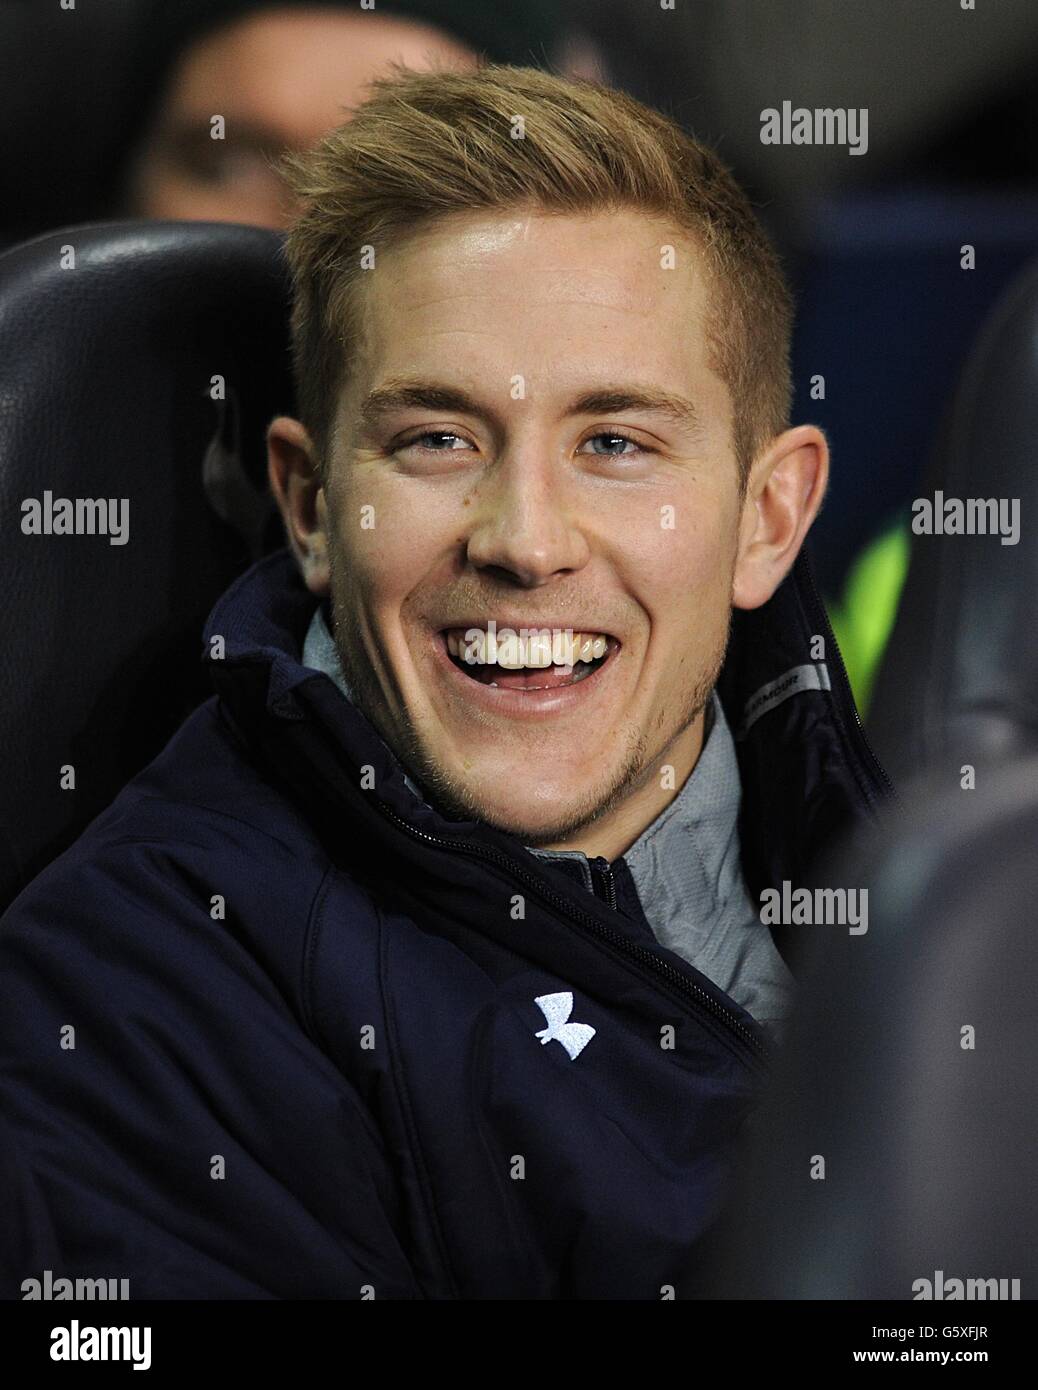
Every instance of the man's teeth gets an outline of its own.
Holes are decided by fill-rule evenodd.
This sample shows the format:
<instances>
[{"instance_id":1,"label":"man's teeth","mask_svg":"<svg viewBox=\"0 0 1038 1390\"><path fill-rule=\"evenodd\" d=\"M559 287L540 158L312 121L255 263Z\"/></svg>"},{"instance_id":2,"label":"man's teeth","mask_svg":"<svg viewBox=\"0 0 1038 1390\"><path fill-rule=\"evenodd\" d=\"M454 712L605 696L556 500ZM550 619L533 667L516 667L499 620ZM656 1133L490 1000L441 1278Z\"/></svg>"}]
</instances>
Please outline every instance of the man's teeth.
<instances>
[{"instance_id":1,"label":"man's teeth","mask_svg":"<svg viewBox=\"0 0 1038 1390\"><path fill-rule=\"evenodd\" d=\"M525 637L510 631L495 633L493 643L485 631L474 629L456 629L447 631L447 646L451 655L470 665L495 665L508 671L528 668L542 669L553 665L572 666L579 661L588 662L606 655L608 638L604 634L558 630L538 632Z\"/></svg>"}]
</instances>

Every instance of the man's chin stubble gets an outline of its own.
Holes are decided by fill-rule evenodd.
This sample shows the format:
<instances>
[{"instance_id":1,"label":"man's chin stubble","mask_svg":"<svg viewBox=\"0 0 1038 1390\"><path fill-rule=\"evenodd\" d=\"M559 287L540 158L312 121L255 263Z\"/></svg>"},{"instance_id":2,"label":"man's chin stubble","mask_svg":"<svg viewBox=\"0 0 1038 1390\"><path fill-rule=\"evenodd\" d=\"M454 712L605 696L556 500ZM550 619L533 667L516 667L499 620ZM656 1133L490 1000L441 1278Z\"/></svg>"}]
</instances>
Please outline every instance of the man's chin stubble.
<instances>
[{"instance_id":1,"label":"man's chin stubble","mask_svg":"<svg viewBox=\"0 0 1038 1390\"><path fill-rule=\"evenodd\" d=\"M430 759L412 730L408 730L407 749L396 753L407 765L413 779L422 786L424 794L451 818L480 821L517 838L526 846L545 847L571 840L582 833L589 831L622 806L625 801L658 777L663 756L671 746L703 712L716 682L716 677L697 686L686 704L685 716L658 747L650 752L644 730L632 730L626 752L606 790L598 788L589 791L554 822L531 824L512 814L496 810L452 774Z\"/></svg>"},{"instance_id":2,"label":"man's chin stubble","mask_svg":"<svg viewBox=\"0 0 1038 1390\"><path fill-rule=\"evenodd\" d=\"M686 700L682 717L650 754L644 730L631 729L627 750L607 791L592 791L555 822L533 826L495 810L451 772L432 760L413 725L395 729L384 716L380 691L361 651L354 652L353 644L343 638L352 630L347 608L336 601L334 580L331 606L332 633L343 670L355 702L422 791L422 796L448 819L480 821L519 839L526 846L541 847L564 841L592 828L658 774L661 756L704 711L723 666L731 631L730 609L723 640L717 647L708 676L697 683Z\"/></svg>"},{"instance_id":3,"label":"man's chin stubble","mask_svg":"<svg viewBox=\"0 0 1038 1390\"><path fill-rule=\"evenodd\" d=\"M491 806L451 771L444 768L428 754L414 727L391 728L382 716L378 689L370 689L370 678L340 649L340 659L356 703L419 787L424 798L436 807L447 819L479 821L519 839L525 846L542 847L565 841L589 830L619 808L625 800L658 776L662 755L703 712L714 688L724 654L723 648L714 674L695 688L686 704L684 717L659 746L649 753L645 731L632 729L626 752L606 790L593 789L554 822L531 824Z\"/></svg>"}]
</instances>

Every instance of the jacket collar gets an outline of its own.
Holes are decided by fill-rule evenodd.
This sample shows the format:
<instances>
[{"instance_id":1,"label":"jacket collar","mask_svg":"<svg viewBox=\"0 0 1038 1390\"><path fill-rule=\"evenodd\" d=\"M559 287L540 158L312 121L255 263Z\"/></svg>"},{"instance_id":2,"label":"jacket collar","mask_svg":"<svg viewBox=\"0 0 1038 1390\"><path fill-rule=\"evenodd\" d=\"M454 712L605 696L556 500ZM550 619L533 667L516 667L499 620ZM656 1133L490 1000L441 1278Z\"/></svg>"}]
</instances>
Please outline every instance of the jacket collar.
<instances>
[{"instance_id":1,"label":"jacket collar","mask_svg":"<svg viewBox=\"0 0 1038 1390\"><path fill-rule=\"evenodd\" d=\"M742 788L741 837L744 877L752 896L788 880L799 887L810 880L809 868L840 833L855 824L875 822L892 787L864 737L832 631L813 580L806 551L802 550L792 570L767 603L753 611L734 611L730 640L717 691L735 740ZM337 773L340 790L360 817L371 818L363 799L377 794L387 811L430 837L476 839L517 852L518 841L482 823L451 818L412 795L397 758L357 706L341 698L330 679L302 665L302 649L315 604L287 547L257 562L232 585L215 605L204 629L205 655L217 691L233 721L251 739L271 745L295 726L294 752L280 760L287 774L292 756L309 762L307 777L327 781ZM349 795L369 768L371 789ZM334 754L317 749L330 738Z\"/></svg>"},{"instance_id":2,"label":"jacket collar","mask_svg":"<svg viewBox=\"0 0 1038 1390\"><path fill-rule=\"evenodd\" d=\"M676 836L696 835L698 867L703 881L704 897L713 892L715 909L723 862L733 836L737 833L737 815L741 798L734 747L717 691L713 691L706 709L702 750L693 771L677 794L623 855L636 881L649 877L647 871L639 874L636 864L653 865L669 856L659 848ZM301 659L305 667L326 673L347 700L354 700L353 692L346 680L327 616L327 600L316 604L304 640ZM564 866L570 865L586 888L593 892L588 857L582 852L524 846L537 857ZM431 798L427 791L404 772L404 782L418 799L428 802Z\"/></svg>"}]
</instances>

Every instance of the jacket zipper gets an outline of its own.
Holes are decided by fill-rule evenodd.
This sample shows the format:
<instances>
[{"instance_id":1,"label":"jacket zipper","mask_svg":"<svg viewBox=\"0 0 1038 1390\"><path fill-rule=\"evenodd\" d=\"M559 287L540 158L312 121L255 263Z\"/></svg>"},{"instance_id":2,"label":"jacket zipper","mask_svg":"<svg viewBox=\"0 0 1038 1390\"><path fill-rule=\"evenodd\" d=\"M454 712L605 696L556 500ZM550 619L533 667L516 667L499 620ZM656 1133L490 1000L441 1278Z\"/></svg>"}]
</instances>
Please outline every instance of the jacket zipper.
<instances>
[{"instance_id":1,"label":"jacket zipper","mask_svg":"<svg viewBox=\"0 0 1038 1390\"><path fill-rule=\"evenodd\" d=\"M542 899L547 901L557 910L650 971L722 1022L749 1051L758 1066L764 1068L770 1057L770 1050L749 1032L734 1013L647 948L634 943L569 903L534 875L505 855L487 846L442 838L416 828L389 808L376 797L375 804L383 815L411 837L442 849L474 856L498 866L524 883ZM611 905L615 907L616 895L612 872L607 866Z\"/></svg>"},{"instance_id":2,"label":"jacket zipper","mask_svg":"<svg viewBox=\"0 0 1038 1390\"><path fill-rule=\"evenodd\" d=\"M610 862L603 857L597 857L590 862L598 867L606 886L608 906L615 910L617 906L617 898L614 874Z\"/></svg>"}]
</instances>

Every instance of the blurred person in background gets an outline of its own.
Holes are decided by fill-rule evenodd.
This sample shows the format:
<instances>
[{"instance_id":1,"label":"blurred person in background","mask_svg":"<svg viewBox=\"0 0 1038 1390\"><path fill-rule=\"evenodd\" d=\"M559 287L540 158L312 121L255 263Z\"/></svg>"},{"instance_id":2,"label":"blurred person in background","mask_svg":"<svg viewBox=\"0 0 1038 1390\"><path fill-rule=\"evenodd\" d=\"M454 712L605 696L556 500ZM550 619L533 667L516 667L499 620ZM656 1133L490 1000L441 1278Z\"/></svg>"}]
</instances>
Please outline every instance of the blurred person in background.
<instances>
[{"instance_id":1,"label":"blurred person in background","mask_svg":"<svg viewBox=\"0 0 1038 1390\"><path fill-rule=\"evenodd\" d=\"M477 62L473 48L427 21L402 12L362 11L344 4L265 4L250 0L227 0L222 4L172 6L159 55L163 62L175 55L142 136L129 159L122 206L128 216L163 219L229 221L281 228L291 220L292 210L284 185L273 162L284 150L304 151L344 119L344 108L357 104L370 78L392 59L418 70L443 67L467 70ZM214 131L214 118L222 118L225 132Z\"/></svg>"},{"instance_id":2,"label":"blurred person in background","mask_svg":"<svg viewBox=\"0 0 1038 1390\"><path fill-rule=\"evenodd\" d=\"M535 0L494 7L481 0L379 0L373 9L355 0L98 0L82 11L13 6L0 0L0 124L8 137L0 162L0 244L12 244L56 227L120 217L229 221L281 228L291 221L292 207L272 166L277 155L309 148L363 99L368 81L396 60L415 70L472 68L480 59L548 66L575 76L604 77L599 47L573 24L571 7ZM213 138L215 116L223 117L222 138Z\"/></svg>"}]
</instances>

